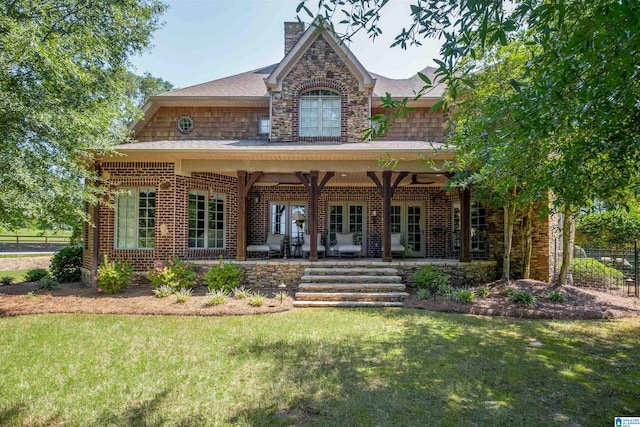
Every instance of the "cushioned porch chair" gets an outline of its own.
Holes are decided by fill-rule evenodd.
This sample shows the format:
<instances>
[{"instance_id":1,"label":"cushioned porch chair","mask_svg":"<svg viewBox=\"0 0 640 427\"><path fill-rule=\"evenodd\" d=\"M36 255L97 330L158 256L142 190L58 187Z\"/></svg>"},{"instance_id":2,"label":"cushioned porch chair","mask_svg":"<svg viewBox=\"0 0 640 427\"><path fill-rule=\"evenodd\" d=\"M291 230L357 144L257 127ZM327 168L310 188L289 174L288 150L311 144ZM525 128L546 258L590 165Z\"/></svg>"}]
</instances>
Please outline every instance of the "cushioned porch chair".
<instances>
[{"instance_id":1,"label":"cushioned porch chair","mask_svg":"<svg viewBox=\"0 0 640 427\"><path fill-rule=\"evenodd\" d=\"M391 250L392 254L395 253L400 253L404 259L405 255L405 247L402 243L402 234L400 233L392 233L391 236Z\"/></svg>"},{"instance_id":2,"label":"cushioned porch chair","mask_svg":"<svg viewBox=\"0 0 640 427\"><path fill-rule=\"evenodd\" d=\"M264 253L266 259L273 255L281 256L283 252L283 244L285 235L281 234L273 234L269 233L266 240L265 244L259 245L251 245L247 246L248 258L251 253Z\"/></svg>"},{"instance_id":3,"label":"cushioned porch chair","mask_svg":"<svg viewBox=\"0 0 640 427\"><path fill-rule=\"evenodd\" d=\"M305 253L307 257L309 255L311 246L310 247L311 242L310 235L305 233L304 237L303 244L301 248L304 258ZM324 245L322 245L321 234L322 233L318 233L317 240L317 252L319 253L323 252L324 258L326 258L326 249Z\"/></svg>"},{"instance_id":4,"label":"cushioned porch chair","mask_svg":"<svg viewBox=\"0 0 640 427\"><path fill-rule=\"evenodd\" d=\"M349 254L353 255L358 254L360 257L362 246L354 244L354 233L336 233L336 242L335 249L337 252L340 259L343 254Z\"/></svg>"}]
</instances>

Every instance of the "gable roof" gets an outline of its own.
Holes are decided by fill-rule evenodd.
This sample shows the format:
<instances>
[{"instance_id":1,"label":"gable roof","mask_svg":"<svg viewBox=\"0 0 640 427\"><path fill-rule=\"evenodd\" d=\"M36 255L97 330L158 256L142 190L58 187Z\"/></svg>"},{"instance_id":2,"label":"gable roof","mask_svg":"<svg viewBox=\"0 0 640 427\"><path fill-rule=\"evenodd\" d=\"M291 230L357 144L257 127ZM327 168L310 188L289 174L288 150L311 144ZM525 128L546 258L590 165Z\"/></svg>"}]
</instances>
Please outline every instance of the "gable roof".
<instances>
[{"instance_id":1,"label":"gable roof","mask_svg":"<svg viewBox=\"0 0 640 427\"><path fill-rule=\"evenodd\" d=\"M265 83L268 88L273 91L282 91L282 82L284 79L303 56L312 44L319 37L323 37L337 54L338 53L347 67L356 78L358 82L360 91L373 87L375 81L370 74L347 47L346 44L337 39L334 35L323 26L321 20L317 19L310 25L269 76L265 79Z\"/></svg>"}]
</instances>

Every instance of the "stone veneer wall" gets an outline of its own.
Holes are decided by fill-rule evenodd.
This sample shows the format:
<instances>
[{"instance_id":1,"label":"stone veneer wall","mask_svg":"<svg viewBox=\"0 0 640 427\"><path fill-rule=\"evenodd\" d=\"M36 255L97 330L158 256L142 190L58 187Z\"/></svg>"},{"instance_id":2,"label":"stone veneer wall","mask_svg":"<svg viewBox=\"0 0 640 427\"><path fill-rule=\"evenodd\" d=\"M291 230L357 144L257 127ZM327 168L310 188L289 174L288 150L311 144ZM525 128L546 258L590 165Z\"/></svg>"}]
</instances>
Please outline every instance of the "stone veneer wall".
<instances>
[{"instance_id":1,"label":"stone veneer wall","mask_svg":"<svg viewBox=\"0 0 640 427\"><path fill-rule=\"evenodd\" d=\"M369 109L368 100L369 92L359 90L358 82L339 55L329 44L321 33L282 82L282 91L272 93L272 141L279 142L310 140L315 141L328 140L346 142L359 142L361 138L361 130L368 126ZM298 134L299 102L299 94L305 89L323 88L335 90L342 95L342 129L340 137L323 138L319 137L311 138L301 138Z\"/></svg>"},{"instance_id":2,"label":"stone veneer wall","mask_svg":"<svg viewBox=\"0 0 640 427\"><path fill-rule=\"evenodd\" d=\"M172 140L186 138L233 139L267 139L268 135L258 135L258 118L263 117L268 117L269 112L267 107L262 108L258 107L161 107L145 124L143 128L136 134L136 139L141 142L161 140ZM177 130L176 123L179 118L187 115L194 120L194 129L187 135L183 135Z\"/></svg>"}]
</instances>

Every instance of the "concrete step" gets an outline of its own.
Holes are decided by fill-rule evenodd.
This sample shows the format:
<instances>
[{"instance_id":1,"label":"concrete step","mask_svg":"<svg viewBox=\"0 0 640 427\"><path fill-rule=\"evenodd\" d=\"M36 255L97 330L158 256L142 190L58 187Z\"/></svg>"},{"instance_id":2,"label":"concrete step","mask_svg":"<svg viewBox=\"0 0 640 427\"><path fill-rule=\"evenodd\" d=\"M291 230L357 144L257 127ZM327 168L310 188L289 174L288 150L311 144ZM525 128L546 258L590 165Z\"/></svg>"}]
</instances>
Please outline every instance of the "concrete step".
<instances>
[{"instance_id":1,"label":"concrete step","mask_svg":"<svg viewBox=\"0 0 640 427\"><path fill-rule=\"evenodd\" d=\"M397 269L385 267L354 267L350 268L342 267L309 267L304 270L305 275L363 275L370 276L391 275L396 276L398 273Z\"/></svg>"},{"instance_id":2,"label":"concrete step","mask_svg":"<svg viewBox=\"0 0 640 427\"><path fill-rule=\"evenodd\" d=\"M316 282L314 283L301 283L298 288L299 291L314 292L312 291L327 292L384 292L403 291L406 289L404 284L400 283L322 283Z\"/></svg>"},{"instance_id":3,"label":"concrete step","mask_svg":"<svg viewBox=\"0 0 640 427\"><path fill-rule=\"evenodd\" d=\"M404 306L402 302L378 301L311 301L297 300L292 304L296 307L402 307Z\"/></svg>"},{"instance_id":4,"label":"concrete step","mask_svg":"<svg viewBox=\"0 0 640 427\"><path fill-rule=\"evenodd\" d=\"M301 282L306 283L308 282L335 283L401 283L402 279L401 276L394 276L346 275L305 275L301 277Z\"/></svg>"},{"instance_id":5,"label":"concrete step","mask_svg":"<svg viewBox=\"0 0 640 427\"><path fill-rule=\"evenodd\" d=\"M296 299L311 301L402 301L407 298L409 294L405 292L298 292L296 295Z\"/></svg>"}]
</instances>

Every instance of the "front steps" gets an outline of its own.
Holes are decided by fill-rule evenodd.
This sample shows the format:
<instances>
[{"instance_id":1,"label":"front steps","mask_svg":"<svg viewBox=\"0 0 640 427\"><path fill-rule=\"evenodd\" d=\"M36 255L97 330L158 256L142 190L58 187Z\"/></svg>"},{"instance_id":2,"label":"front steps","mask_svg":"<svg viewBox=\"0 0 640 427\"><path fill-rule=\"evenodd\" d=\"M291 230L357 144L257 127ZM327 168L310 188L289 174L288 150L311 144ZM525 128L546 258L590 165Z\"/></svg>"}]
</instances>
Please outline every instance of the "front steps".
<instances>
[{"instance_id":1,"label":"front steps","mask_svg":"<svg viewBox=\"0 0 640 427\"><path fill-rule=\"evenodd\" d=\"M401 278L395 268L371 265L372 266L310 267L306 268L297 292L295 296L294 307L402 307L404 299L408 296Z\"/></svg>"}]
</instances>

